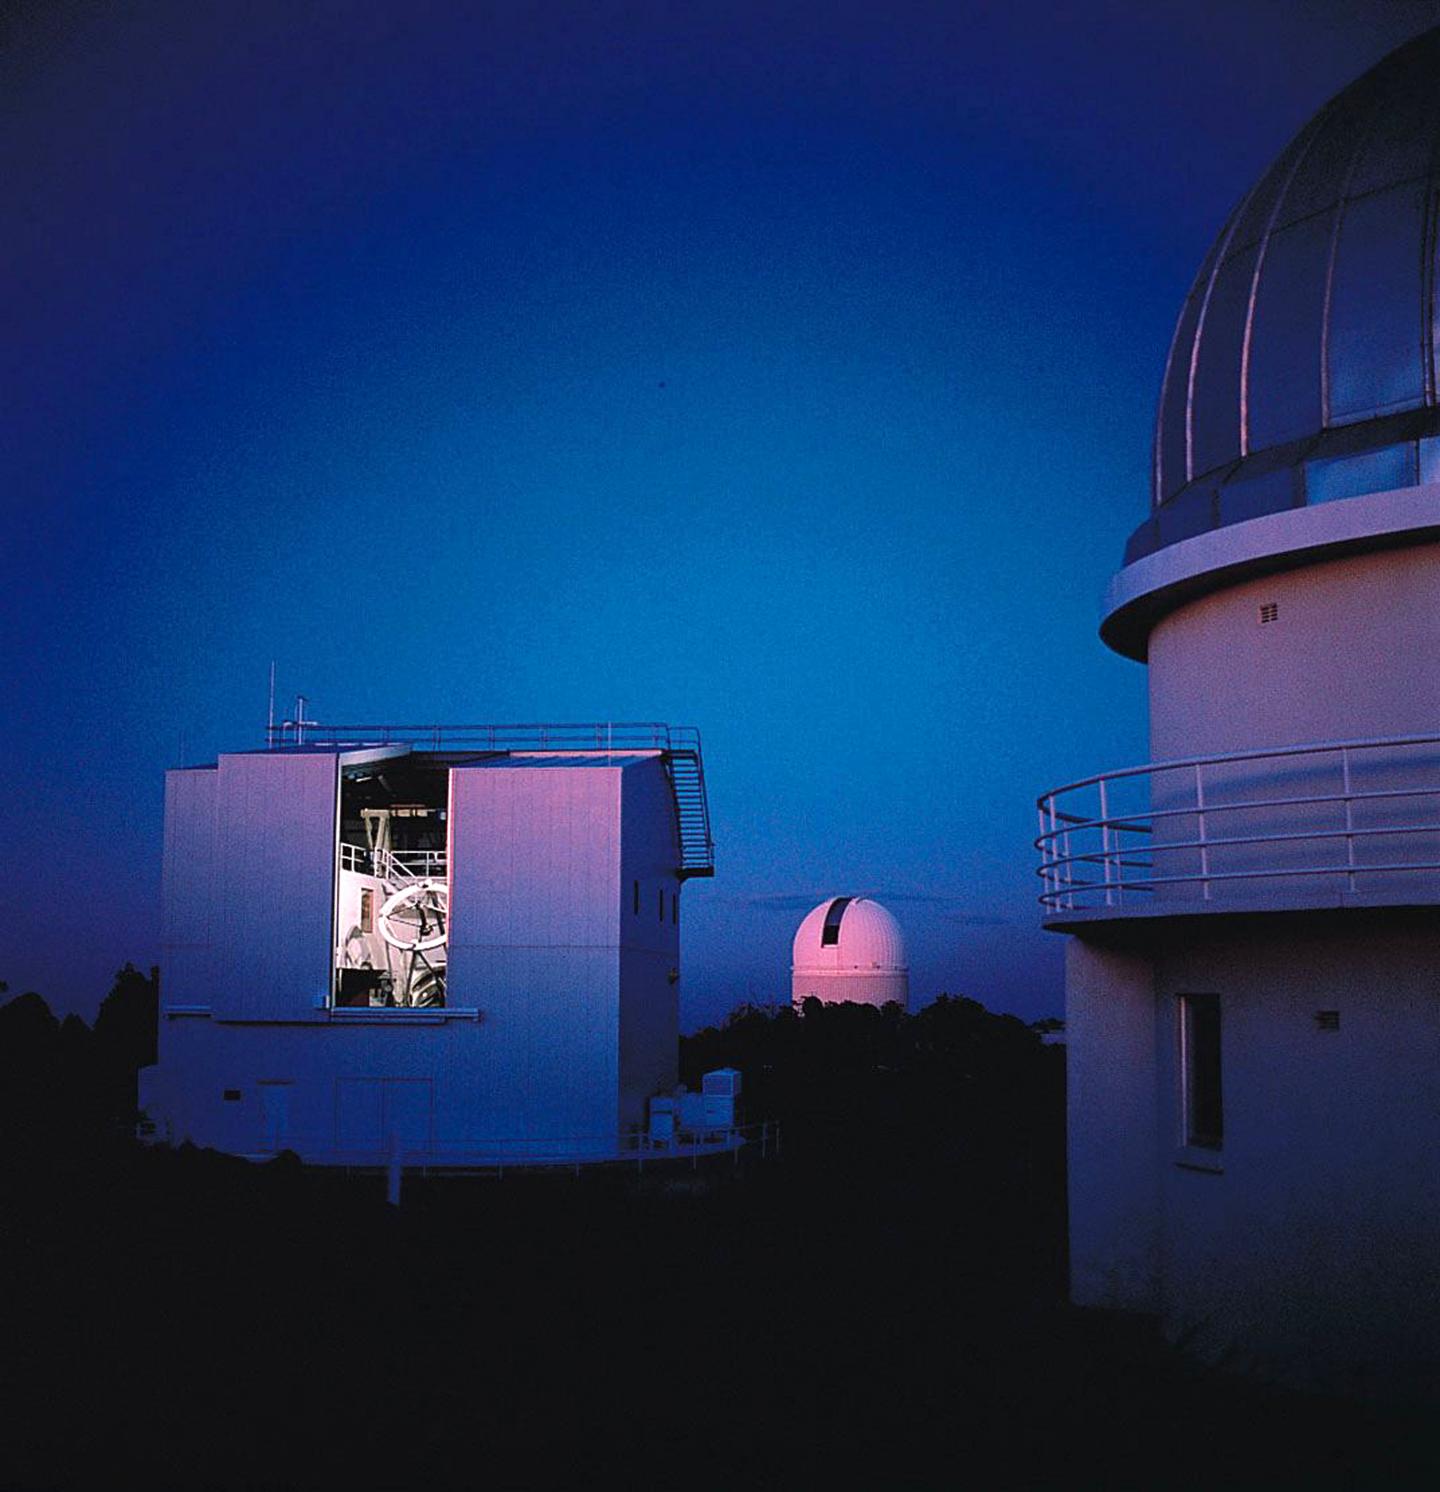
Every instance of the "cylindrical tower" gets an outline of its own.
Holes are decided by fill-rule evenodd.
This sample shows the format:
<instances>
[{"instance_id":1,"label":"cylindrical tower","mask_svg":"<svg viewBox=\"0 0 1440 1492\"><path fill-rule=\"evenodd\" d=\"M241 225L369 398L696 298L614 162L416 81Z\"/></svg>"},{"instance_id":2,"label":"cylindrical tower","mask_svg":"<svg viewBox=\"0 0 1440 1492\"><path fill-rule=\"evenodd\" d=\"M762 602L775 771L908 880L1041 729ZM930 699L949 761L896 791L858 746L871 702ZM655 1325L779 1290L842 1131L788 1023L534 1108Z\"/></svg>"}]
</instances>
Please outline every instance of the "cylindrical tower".
<instances>
[{"instance_id":1,"label":"cylindrical tower","mask_svg":"<svg viewBox=\"0 0 1440 1492\"><path fill-rule=\"evenodd\" d=\"M813 996L828 1003L851 1002L880 1006L893 1001L908 1006L908 969L902 933L894 917L881 904L864 897L838 896L823 901L805 917L795 935L792 954L792 998L797 1001Z\"/></svg>"},{"instance_id":2,"label":"cylindrical tower","mask_svg":"<svg viewBox=\"0 0 1440 1492\"><path fill-rule=\"evenodd\" d=\"M1440 1223L1440 1012L1435 975L1440 955L1440 342L1435 311L1440 263L1440 30L1402 47L1321 110L1231 213L1182 308L1161 386L1152 505L1108 591L1101 637L1120 653L1148 663L1151 761L1055 789L1039 799L1042 896L1047 926L1074 933L1067 955L1072 1285L1077 1301L1158 1311L1175 1337L1283 1380L1403 1393L1440 1390L1440 1302L1427 1284Z\"/></svg>"}]
</instances>

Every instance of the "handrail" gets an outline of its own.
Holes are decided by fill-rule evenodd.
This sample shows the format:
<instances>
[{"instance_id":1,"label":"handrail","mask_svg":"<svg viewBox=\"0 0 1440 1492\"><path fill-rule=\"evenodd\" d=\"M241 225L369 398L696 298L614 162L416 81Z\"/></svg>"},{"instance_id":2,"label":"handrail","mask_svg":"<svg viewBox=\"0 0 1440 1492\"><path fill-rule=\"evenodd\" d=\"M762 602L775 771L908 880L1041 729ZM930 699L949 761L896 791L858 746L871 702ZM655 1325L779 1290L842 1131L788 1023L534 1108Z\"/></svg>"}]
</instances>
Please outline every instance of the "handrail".
<instances>
[{"instance_id":1,"label":"handrail","mask_svg":"<svg viewBox=\"0 0 1440 1492\"><path fill-rule=\"evenodd\" d=\"M1440 871L1436 836L1440 834L1440 735L1414 735L1298 744L1162 761L1095 774L1044 793L1037 799L1040 902L1048 913L1121 913L1136 906L1136 895L1154 910L1194 910L1179 893L1155 901L1156 888L1197 888L1200 901L1223 910L1225 888L1248 881L1275 883L1286 878L1341 877L1348 893L1373 889L1440 902L1440 879L1431 887L1414 879ZM1111 796L1121 783L1159 788L1161 806L1118 809ZM1307 791L1294 777L1300 769L1310 774L1336 772L1338 791ZM1384 863L1365 863L1356 849L1385 838L1393 847ZM1267 762L1280 765L1268 775L1278 791L1264 796L1267 773L1245 773L1237 783L1234 767ZM1409 803L1404 822L1377 822L1377 806L1403 801ZM1343 864L1330 850L1305 853L1306 845L1345 843ZM1358 787L1355 780L1383 772L1386 785ZM1244 798L1226 799L1226 789L1244 788ZM1406 753L1415 748L1432 748L1422 760ZM1098 876L1076 875L1081 866L1098 868ZM1236 824L1225 815L1250 814L1250 821Z\"/></svg>"},{"instance_id":2,"label":"handrail","mask_svg":"<svg viewBox=\"0 0 1440 1492\"><path fill-rule=\"evenodd\" d=\"M1440 735L1415 735L1408 736L1364 738L1260 749L1187 758L1169 759L1103 772L1051 789L1040 797L1037 802L1099 783L1172 770L1274 758L1373 748L1433 744L1440 745Z\"/></svg>"},{"instance_id":3,"label":"handrail","mask_svg":"<svg viewBox=\"0 0 1440 1492\"><path fill-rule=\"evenodd\" d=\"M517 723L496 724L328 724L297 717L267 727L266 749L277 750L312 747L340 750L400 746L419 751L455 750L494 754L540 752L594 756L648 752L660 754L666 766L675 813L681 878L714 875L714 852L699 729L656 722Z\"/></svg>"},{"instance_id":4,"label":"handrail","mask_svg":"<svg viewBox=\"0 0 1440 1492\"><path fill-rule=\"evenodd\" d=\"M702 1158L754 1146L762 1158L780 1154L780 1124L774 1119L686 1128L669 1141L655 1141L643 1127L627 1133L516 1136L474 1141L432 1140L423 1144L402 1141L398 1136L369 1145L342 1145L330 1134L289 1130L254 1153L266 1157L281 1148L291 1148L312 1163L370 1168L399 1164L407 1169L472 1169L519 1168L531 1165L560 1167Z\"/></svg>"}]
</instances>

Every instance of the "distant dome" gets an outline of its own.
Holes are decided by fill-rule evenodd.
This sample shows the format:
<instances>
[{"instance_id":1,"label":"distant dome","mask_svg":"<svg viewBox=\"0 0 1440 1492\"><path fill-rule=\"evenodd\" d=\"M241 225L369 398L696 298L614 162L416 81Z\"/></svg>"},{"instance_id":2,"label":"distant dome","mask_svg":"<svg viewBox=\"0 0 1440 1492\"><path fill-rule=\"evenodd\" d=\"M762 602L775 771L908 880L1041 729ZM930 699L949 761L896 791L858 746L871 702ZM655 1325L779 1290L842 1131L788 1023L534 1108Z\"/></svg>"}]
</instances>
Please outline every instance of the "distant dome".
<instances>
[{"instance_id":1,"label":"distant dome","mask_svg":"<svg viewBox=\"0 0 1440 1492\"><path fill-rule=\"evenodd\" d=\"M895 918L880 904L869 899L844 896L825 899L804 918L795 936L792 951L792 996L799 1000L812 995L827 1001L852 1001L880 1005L892 1000L908 1004L908 972L903 935Z\"/></svg>"},{"instance_id":2,"label":"distant dome","mask_svg":"<svg viewBox=\"0 0 1440 1492\"><path fill-rule=\"evenodd\" d=\"M1154 452L1154 512L1126 547L1126 563L1201 532L1296 507L1440 480L1440 402L1437 398L1437 204L1440 200L1440 32L1440 27L1397 49L1318 112L1236 207L1206 259L1181 311L1162 382Z\"/></svg>"}]
</instances>

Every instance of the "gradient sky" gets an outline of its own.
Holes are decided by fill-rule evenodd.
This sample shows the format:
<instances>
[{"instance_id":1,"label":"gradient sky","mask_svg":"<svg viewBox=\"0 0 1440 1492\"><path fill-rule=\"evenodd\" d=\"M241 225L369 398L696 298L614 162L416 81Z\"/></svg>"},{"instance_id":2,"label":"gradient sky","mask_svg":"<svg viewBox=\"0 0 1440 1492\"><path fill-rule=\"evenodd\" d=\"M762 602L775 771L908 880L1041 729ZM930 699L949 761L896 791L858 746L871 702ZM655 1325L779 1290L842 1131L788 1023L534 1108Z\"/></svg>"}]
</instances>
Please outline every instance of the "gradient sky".
<instances>
[{"instance_id":1,"label":"gradient sky","mask_svg":"<svg viewBox=\"0 0 1440 1492\"><path fill-rule=\"evenodd\" d=\"M1062 939L1038 930L1033 797L1048 785L1145 758L1144 673L1097 642L1098 595L1146 508L1151 418L1172 321L1199 261L1235 198L1327 96L1440 14L1440 3L976 4L313 4L152 2L10 6L0 73L5 352L0 437L9 874L0 977L89 1016L120 962L156 959L163 768L261 743L270 660L284 700L304 691L320 720L669 720L702 730L717 845L717 879L687 888L682 1020L690 1028L744 1000L788 995L789 939L803 911L831 892L879 896L907 930L916 999L949 990L1031 1019L1060 1011Z\"/></svg>"}]
</instances>

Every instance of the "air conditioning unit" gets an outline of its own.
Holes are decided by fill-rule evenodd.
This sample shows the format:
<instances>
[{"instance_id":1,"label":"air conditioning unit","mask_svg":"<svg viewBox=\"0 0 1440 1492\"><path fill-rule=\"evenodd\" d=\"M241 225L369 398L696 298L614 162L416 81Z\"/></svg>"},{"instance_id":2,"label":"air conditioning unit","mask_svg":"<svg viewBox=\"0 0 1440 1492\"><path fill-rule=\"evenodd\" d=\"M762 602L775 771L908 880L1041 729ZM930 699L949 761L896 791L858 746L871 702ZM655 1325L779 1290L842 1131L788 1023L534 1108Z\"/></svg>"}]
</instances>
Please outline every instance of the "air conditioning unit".
<instances>
[{"instance_id":1,"label":"air conditioning unit","mask_svg":"<svg viewBox=\"0 0 1440 1492\"><path fill-rule=\"evenodd\" d=\"M732 1068L722 1068L703 1074L702 1081L703 1126L707 1130L728 1130L736 1127L737 1101L741 1092L742 1078L740 1071Z\"/></svg>"},{"instance_id":2,"label":"air conditioning unit","mask_svg":"<svg viewBox=\"0 0 1440 1492\"><path fill-rule=\"evenodd\" d=\"M676 1099L671 1096L655 1096L649 1100L649 1140L652 1145L668 1145L674 1142L676 1135Z\"/></svg>"}]
</instances>

